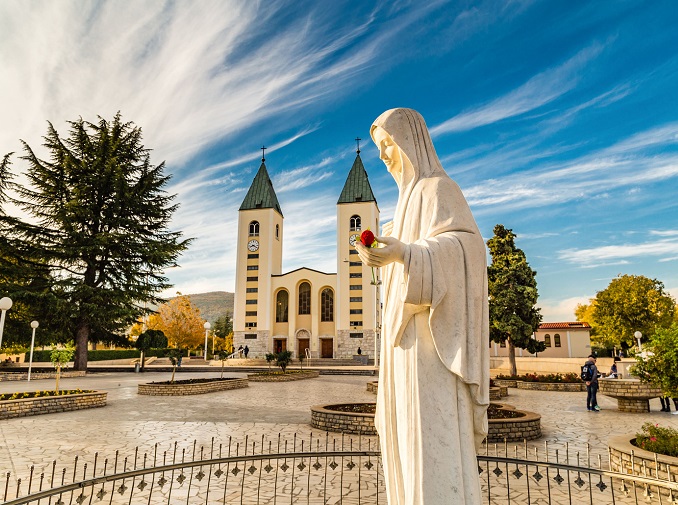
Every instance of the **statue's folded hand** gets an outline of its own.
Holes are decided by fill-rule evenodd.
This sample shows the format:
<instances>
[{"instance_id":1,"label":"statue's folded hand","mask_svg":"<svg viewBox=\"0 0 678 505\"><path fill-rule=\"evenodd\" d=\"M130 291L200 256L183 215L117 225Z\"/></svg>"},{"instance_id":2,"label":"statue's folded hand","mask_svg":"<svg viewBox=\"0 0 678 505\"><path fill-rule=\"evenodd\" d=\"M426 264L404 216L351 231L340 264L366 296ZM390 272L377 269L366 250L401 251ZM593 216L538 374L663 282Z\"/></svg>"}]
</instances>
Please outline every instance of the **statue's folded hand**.
<instances>
[{"instance_id":1,"label":"statue's folded hand","mask_svg":"<svg viewBox=\"0 0 678 505\"><path fill-rule=\"evenodd\" d=\"M376 237L376 241L382 246L374 248L365 246L358 241L355 246L358 252L359 257L364 264L371 267L382 267L394 262L403 263L404 258L407 245L397 239L390 237Z\"/></svg>"}]
</instances>

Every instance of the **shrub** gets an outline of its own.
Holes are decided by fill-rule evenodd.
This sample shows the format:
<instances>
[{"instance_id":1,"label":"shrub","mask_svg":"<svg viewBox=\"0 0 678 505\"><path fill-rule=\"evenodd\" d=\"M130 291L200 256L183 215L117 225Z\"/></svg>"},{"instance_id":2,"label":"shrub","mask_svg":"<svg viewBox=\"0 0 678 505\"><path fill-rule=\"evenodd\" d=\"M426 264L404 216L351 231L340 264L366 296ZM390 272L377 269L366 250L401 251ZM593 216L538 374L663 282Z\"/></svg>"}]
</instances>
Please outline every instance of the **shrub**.
<instances>
[{"instance_id":1,"label":"shrub","mask_svg":"<svg viewBox=\"0 0 678 505\"><path fill-rule=\"evenodd\" d=\"M645 450L672 457L678 457L678 430L668 427L661 427L657 424L647 422L642 427L642 432L636 434L635 445Z\"/></svg>"},{"instance_id":2,"label":"shrub","mask_svg":"<svg viewBox=\"0 0 678 505\"><path fill-rule=\"evenodd\" d=\"M276 365L281 368L283 373L285 373L287 367L290 363L292 358L292 351L281 351L275 355Z\"/></svg>"}]
</instances>

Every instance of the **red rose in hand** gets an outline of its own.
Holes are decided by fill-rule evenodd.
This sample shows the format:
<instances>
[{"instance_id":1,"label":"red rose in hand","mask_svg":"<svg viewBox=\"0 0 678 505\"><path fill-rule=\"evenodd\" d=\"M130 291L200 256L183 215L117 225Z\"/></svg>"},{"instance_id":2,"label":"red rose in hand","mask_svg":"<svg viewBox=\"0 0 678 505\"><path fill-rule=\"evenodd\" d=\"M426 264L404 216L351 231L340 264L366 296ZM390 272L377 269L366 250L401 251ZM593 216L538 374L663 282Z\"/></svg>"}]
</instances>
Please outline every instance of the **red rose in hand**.
<instances>
[{"instance_id":1,"label":"red rose in hand","mask_svg":"<svg viewBox=\"0 0 678 505\"><path fill-rule=\"evenodd\" d=\"M364 231L363 231L360 237L360 242L367 247L371 247L374 243L375 241L375 237L373 233L373 232L368 229Z\"/></svg>"}]
</instances>

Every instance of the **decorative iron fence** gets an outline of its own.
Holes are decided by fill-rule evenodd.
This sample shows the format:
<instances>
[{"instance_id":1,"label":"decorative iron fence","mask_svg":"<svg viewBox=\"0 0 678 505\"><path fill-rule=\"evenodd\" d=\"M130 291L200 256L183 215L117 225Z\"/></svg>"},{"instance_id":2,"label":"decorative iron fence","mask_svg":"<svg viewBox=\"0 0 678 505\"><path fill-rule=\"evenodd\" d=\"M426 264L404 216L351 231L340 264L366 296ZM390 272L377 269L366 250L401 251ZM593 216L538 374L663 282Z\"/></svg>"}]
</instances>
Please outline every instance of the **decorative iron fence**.
<instances>
[{"instance_id":1,"label":"decorative iron fence","mask_svg":"<svg viewBox=\"0 0 678 505\"><path fill-rule=\"evenodd\" d=\"M2 492L4 505L36 504L50 505L135 504L276 505L280 504L385 505L386 501L379 453L373 438L332 439L329 434L321 438L310 436L307 441L295 436L290 441L279 435L276 440L259 439L252 441L246 437L242 443L229 439L228 444L216 444L213 438L208 448L195 443L184 449L175 442L166 450L160 450L157 444L149 454L136 449L132 455L124 457L117 452L109 459L96 454L91 462L81 462L77 456L68 466L58 468L56 460L42 470L32 466L27 477L17 478L7 471ZM678 503L678 484L669 467L656 462L653 468L645 467L638 469L641 475L620 474L604 469L602 453L593 458L587 446L583 454L571 452L568 445L558 448L544 444L543 448L525 443L521 446L489 445L478 458L478 469L485 499L487 504L582 504Z\"/></svg>"}]
</instances>

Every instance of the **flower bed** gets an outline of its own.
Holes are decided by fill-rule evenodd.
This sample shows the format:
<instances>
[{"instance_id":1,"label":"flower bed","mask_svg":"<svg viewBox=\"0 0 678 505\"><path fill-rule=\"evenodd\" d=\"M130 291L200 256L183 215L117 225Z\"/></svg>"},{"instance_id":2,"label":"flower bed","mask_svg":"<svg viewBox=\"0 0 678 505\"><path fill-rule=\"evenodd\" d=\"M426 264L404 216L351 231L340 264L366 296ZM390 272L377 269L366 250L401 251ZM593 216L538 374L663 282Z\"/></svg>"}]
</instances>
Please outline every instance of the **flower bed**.
<instances>
[{"instance_id":1,"label":"flower bed","mask_svg":"<svg viewBox=\"0 0 678 505\"><path fill-rule=\"evenodd\" d=\"M673 479L678 473L678 457L665 456L660 454L643 449L634 444L636 441L636 436L632 434L627 434L613 437L609 439L608 444L610 459L610 470L619 472L644 476L646 472L661 479L668 479L667 468L670 474Z\"/></svg>"},{"instance_id":2,"label":"flower bed","mask_svg":"<svg viewBox=\"0 0 678 505\"><path fill-rule=\"evenodd\" d=\"M315 406L311 407L311 425L316 428L326 431L340 432L344 433L364 435L375 435L377 434L374 422L376 403L360 403L329 405Z\"/></svg>"},{"instance_id":3,"label":"flower bed","mask_svg":"<svg viewBox=\"0 0 678 505\"><path fill-rule=\"evenodd\" d=\"M167 381L163 382L154 382L138 385L138 394L156 396L178 396L202 394L218 391L228 390L248 387L248 379L244 378L205 378L201 379L190 379L171 382Z\"/></svg>"},{"instance_id":4,"label":"flower bed","mask_svg":"<svg viewBox=\"0 0 678 505\"><path fill-rule=\"evenodd\" d=\"M248 380L255 382L281 382L301 380L320 377L319 371L315 370L289 370L284 373L282 372L263 372L252 374L248 374Z\"/></svg>"},{"instance_id":5,"label":"flower bed","mask_svg":"<svg viewBox=\"0 0 678 505\"><path fill-rule=\"evenodd\" d=\"M532 412L516 410L513 406L504 404L491 403L488 409L488 431L487 442L492 443L508 441L519 441L536 439L541 437L540 415Z\"/></svg>"},{"instance_id":6,"label":"flower bed","mask_svg":"<svg viewBox=\"0 0 678 505\"><path fill-rule=\"evenodd\" d=\"M512 376L508 375L498 375L493 381L494 385L529 390L556 391L564 391L575 392L586 391L586 386L577 373L568 373L564 374L556 373L543 375L535 374L528 374Z\"/></svg>"},{"instance_id":7,"label":"flower bed","mask_svg":"<svg viewBox=\"0 0 678 505\"><path fill-rule=\"evenodd\" d=\"M101 407L106 406L107 392L99 391L65 390L57 392L49 391L24 392L0 395L0 419L5 419L77 410L89 408Z\"/></svg>"}]
</instances>

